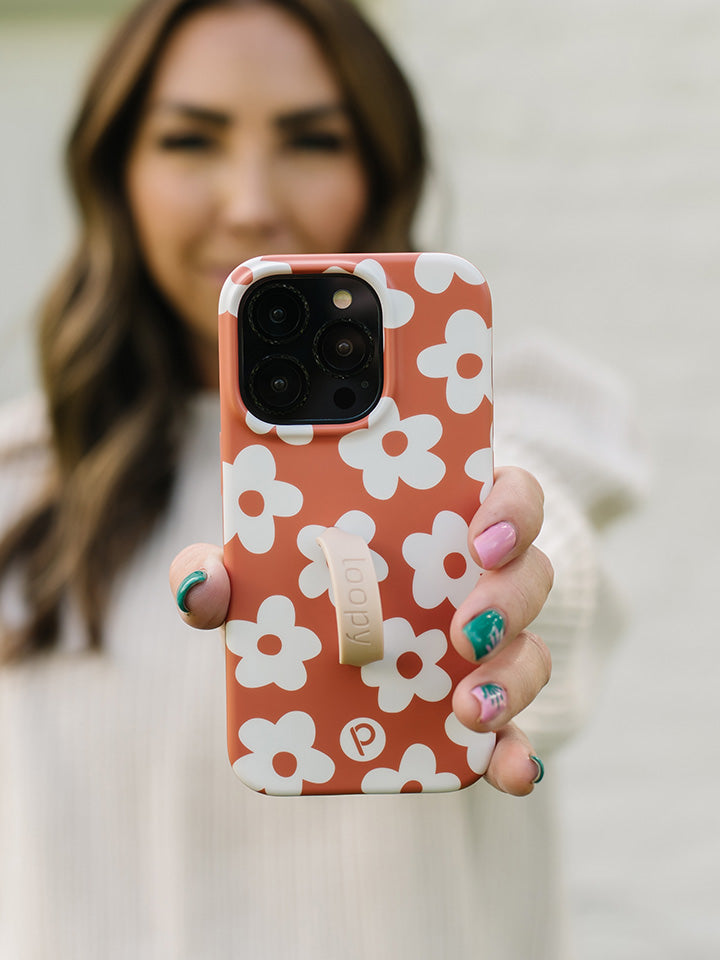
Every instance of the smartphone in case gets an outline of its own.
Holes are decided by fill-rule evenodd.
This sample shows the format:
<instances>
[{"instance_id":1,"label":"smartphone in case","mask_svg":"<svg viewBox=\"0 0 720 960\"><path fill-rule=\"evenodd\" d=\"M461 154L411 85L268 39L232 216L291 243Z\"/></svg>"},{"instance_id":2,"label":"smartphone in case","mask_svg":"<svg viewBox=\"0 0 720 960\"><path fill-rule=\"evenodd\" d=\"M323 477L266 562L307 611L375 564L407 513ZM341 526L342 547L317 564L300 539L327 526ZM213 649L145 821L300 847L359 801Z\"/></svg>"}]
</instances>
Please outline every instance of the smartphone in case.
<instances>
[{"instance_id":1,"label":"smartphone in case","mask_svg":"<svg viewBox=\"0 0 720 960\"><path fill-rule=\"evenodd\" d=\"M481 575L467 549L468 523L493 484L491 298L482 273L464 259L442 252L258 257L235 268L221 292L219 326L224 558L233 586L226 630L229 758L237 775L252 789L272 795L431 792L455 790L473 783L486 771L495 735L469 731L452 713L453 688L471 667L453 648L449 638L450 618Z\"/></svg>"}]
</instances>

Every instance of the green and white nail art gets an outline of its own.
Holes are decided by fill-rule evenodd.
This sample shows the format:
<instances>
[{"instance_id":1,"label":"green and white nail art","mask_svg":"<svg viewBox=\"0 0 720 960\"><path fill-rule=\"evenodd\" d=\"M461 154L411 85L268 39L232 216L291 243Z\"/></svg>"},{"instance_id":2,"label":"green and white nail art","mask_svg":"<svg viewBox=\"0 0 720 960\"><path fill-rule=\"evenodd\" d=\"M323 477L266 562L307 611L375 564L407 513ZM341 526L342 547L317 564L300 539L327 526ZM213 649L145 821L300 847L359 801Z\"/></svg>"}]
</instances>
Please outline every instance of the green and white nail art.
<instances>
[{"instance_id":1,"label":"green and white nail art","mask_svg":"<svg viewBox=\"0 0 720 960\"><path fill-rule=\"evenodd\" d=\"M480 713L478 719L484 723L490 722L504 710L507 704L507 700L504 688L498 684L494 683L487 683L473 688L472 694L480 705Z\"/></svg>"},{"instance_id":2,"label":"green and white nail art","mask_svg":"<svg viewBox=\"0 0 720 960\"><path fill-rule=\"evenodd\" d=\"M505 620L498 611L490 609L476 616L463 627L463 632L470 642L474 652L475 659L478 660L485 656L498 646L505 634Z\"/></svg>"}]
</instances>

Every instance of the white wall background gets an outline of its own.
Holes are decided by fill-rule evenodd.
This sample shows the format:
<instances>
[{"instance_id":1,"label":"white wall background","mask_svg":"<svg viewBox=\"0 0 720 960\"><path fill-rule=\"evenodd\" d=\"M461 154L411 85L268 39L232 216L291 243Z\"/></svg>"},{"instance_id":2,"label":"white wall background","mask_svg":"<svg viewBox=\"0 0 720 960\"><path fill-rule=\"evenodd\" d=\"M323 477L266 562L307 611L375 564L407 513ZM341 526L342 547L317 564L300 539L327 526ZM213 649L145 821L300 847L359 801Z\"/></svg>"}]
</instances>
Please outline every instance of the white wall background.
<instances>
[{"instance_id":1,"label":"white wall background","mask_svg":"<svg viewBox=\"0 0 720 960\"><path fill-rule=\"evenodd\" d=\"M568 887L579 960L707 960L720 955L720 755L716 735L720 647L715 611L720 573L716 492L720 453L720 391L716 386L720 345L720 5L711 0L373 0L372 9L393 40L423 96L435 143L445 228L426 227L424 241L465 255L479 264L491 282L498 341L539 330L618 370L631 387L653 465L655 487L644 510L610 537L608 553L634 610L634 623L623 648L613 659L594 720L547 774L563 781ZM30 319L44 282L67 248L71 221L61 188L58 147L80 78L101 32L100 25L0 22L0 291L0 398L23 392L31 381Z\"/></svg>"},{"instance_id":2,"label":"white wall background","mask_svg":"<svg viewBox=\"0 0 720 960\"><path fill-rule=\"evenodd\" d=\"M456 202L448 234L450 245L482 266L492 289L497 342L528 329L546 331L620 371L632 391L655 477L647 508L611 536L607 552L633 609L633 625L611 669L591 727L564 753L558 775L564 779L565 857L578 960L705 960L720 956L720 760L717 713L720 660L716 611L720 579L718 485L720 447L720 5L712 0L424 0L377 4L421 88L432 118L440 166L451 183Z\"/></svg>"}]
</instances>

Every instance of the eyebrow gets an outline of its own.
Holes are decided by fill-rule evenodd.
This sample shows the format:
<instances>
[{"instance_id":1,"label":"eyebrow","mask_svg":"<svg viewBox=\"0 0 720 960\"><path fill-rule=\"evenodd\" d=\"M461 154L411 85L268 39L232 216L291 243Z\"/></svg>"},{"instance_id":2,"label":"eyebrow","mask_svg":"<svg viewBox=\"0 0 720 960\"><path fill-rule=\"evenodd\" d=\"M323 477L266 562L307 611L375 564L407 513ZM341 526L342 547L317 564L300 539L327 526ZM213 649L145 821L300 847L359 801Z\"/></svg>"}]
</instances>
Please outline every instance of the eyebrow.
<instances>
[{"instance_id":1,"label":"eyebrow","mask_svg":"<svg viewBox=\"0 0 720 960\"><path fill-rule=\"evenodd\" d=\"M189 119L199 120L212 123L219 126L226 126L231 122L231 118L229 114L209 108L189 103L169 101L161 101L154 105L151 112L164 113L171 113L178 114Z\"/></svg>"},{"instance_id":2,"label":"eyebrow","mask_svg":"<svg viewBox=\"0 0 720 960\"><path fill-rule=\"evenodd\" d=\"M348 111L344 103L338 102L337 103L323 104L313 106L278 115L275 119L276 125L282 128L299 126L338 115L347 117Z\"/></svg>"},{"instance_id":3,"label":"eyebrow","mask_svg":"<svg viewBox=\"0 0 720 960\"><path fill-rule=\"evenodd\" d=\"M336 103L318 104L277 115L274 119L275 125L282 129L292 128L304 125L336 115L347 116L348 112L346 106L341 101ZM179 114L186 118L210 123L219 127L225 127L231 124L234 118L231 114L191 103L170 101L162 101L154 106L153 112L169 112Z\"/></svg>"}]
</instances>

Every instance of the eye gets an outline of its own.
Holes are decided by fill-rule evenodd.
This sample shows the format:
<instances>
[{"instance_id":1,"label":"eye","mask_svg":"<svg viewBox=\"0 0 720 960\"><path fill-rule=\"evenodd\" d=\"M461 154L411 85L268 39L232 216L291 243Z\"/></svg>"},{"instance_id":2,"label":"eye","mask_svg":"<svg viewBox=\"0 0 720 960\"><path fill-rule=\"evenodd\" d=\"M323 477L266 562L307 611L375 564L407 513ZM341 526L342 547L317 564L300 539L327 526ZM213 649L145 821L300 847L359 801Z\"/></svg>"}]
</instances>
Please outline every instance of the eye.
<instances>
[{"instance_id":1,"label":"eye","mask_svg":"<svg viewBox=\"0 0 720 960\"><path fill-rule=\"evenodd\" d=\"M158 142L161 149L169 151L184 151L193 152L205 150L210 148L215 144L212 138L204 134L187 132L189 133L166 134L160 137Z\"/></svg>"},{"instance_id":2,"label":"eye","mask_svg":"<svg viewBox=\"0 0 720 960\"><path fill-rule=\"evenodd\" d=\"M313 132L309 131L295 134L289 138L289 146L294 149L304 151L331 152L341 152L347 145L348 139L342 135L333 132L321 131Z\"/></svg>"}]
</instances>

